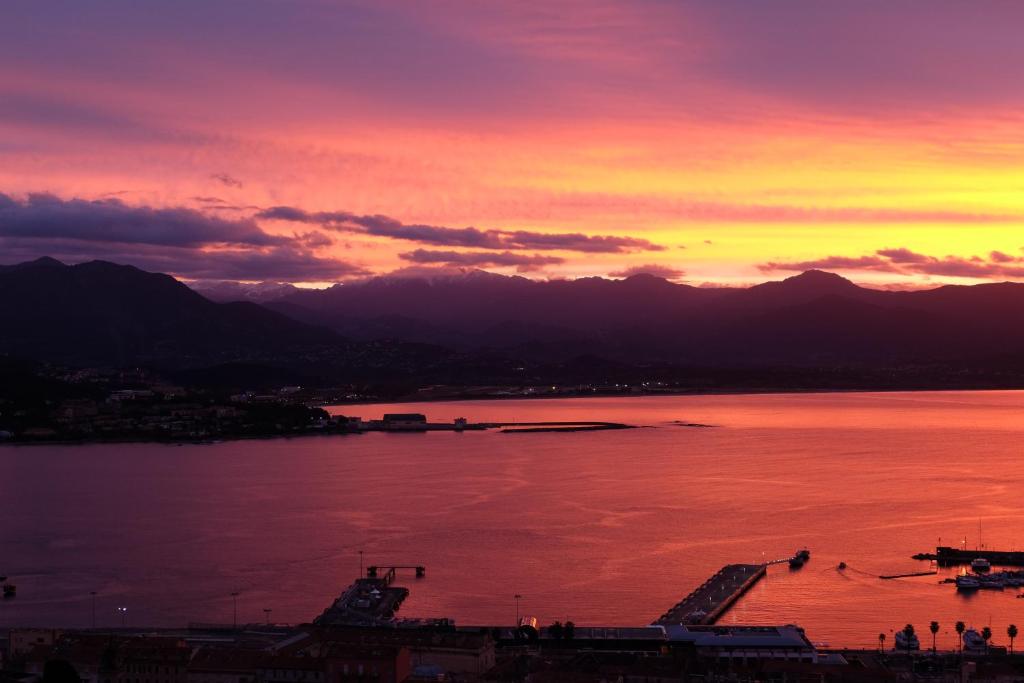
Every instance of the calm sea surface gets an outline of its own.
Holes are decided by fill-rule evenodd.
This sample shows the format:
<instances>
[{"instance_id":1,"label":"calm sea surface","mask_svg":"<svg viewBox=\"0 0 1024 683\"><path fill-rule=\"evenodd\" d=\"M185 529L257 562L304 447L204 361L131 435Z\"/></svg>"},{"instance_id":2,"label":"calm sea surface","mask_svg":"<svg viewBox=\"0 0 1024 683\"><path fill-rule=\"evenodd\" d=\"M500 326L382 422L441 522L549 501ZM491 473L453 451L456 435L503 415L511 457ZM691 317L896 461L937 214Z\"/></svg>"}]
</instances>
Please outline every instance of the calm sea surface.
<instances>
[{"instance_id":1,"label":"calm sea surface","mask_svg":"<svg viewBox=\"0 0 1024 683\"><path fill-rule=\"evenodd\" d=\"M98 625L120 624L117 607L126 606L128 625L180 625L190 621L232 621L232 591L238 591L239 621L272 620L291 623L314 618L358 573L360 549L368 563L426 564L427 578L404 581L413 591L401 612L406 616L452 616L460 623L511 623L515 614L514 593L522 594L521 611L545 621L572 619L580 624L632 625L650 622L724 564L782 557L805 545L813 552L811 562L799 572L779 565L724 618L725 622L801 624L813 641L872 647L878 634L911 622L924 634L931 619L941 621L940 647L953 645L952 623L991 625L1000 643L1011 620L1024 626L1024 603L1013 589L965 597L930 577L882 582L875 575L929 569L909 556L942 543L1000 547L1024 548L1024 392L657 397L345 406L334 411L371 419L385 412L424 411L431 420L612 420L650 427L614 432L521 434L485 433L376 434L198 445L115 445L0 447L0 572L17 580L19 596L0 603L0 625L89 626L94 590ZM675 420L713 424L715 428L675 427Z\"/></svg>"}]
</instances>

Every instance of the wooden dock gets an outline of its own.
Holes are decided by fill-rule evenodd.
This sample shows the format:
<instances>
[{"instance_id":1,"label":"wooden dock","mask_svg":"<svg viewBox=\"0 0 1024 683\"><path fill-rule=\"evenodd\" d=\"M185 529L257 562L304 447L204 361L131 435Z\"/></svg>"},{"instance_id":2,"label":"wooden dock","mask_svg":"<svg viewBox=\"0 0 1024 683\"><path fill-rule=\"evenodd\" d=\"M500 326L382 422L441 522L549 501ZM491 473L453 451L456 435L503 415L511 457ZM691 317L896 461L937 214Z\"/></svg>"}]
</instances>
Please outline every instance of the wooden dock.
<instances>
[{"instance_id":1,"label":"wooden dock","mask_svg":"<svg viewBox=\"0 0 1024 683\"><path fill-rule=\"evenodd\" d=\"M695 624L713 625L737 600L760 580L767 573L767 564L730 564L721 569L655 621L654 625Z\"/></svg>"}]
</instances>

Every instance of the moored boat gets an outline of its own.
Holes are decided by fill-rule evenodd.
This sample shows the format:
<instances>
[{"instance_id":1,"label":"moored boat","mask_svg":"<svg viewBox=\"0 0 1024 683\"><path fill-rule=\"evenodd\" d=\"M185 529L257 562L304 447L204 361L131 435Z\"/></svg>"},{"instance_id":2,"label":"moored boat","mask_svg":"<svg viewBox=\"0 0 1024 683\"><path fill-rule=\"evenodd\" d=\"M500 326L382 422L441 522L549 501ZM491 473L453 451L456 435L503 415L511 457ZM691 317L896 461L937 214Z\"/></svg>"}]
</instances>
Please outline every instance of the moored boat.
<instances>
[{"instance_id":1,"label":"moored boat","mask_svg":"<svg viewBox=\"0 0 1024 683\"><path fill-rule=\"evenodd\" d=\"M970 591L977 590L981 587L980 582L976 577L965 575L961 576L957 576L955 581L957 589L961 591Z\"/></svg>"},{"instance_id":2,"label":"moored boat","mask_svg":"<svg viewBox=\"0 0 1024 683\"><path fill-rule=\"evenodd\" d=\"M976 558L971 561L971 567L973 571L978 572L987 572L991 570L991 564L989 560L985 558Z\"/></svg>"}]
</instances>

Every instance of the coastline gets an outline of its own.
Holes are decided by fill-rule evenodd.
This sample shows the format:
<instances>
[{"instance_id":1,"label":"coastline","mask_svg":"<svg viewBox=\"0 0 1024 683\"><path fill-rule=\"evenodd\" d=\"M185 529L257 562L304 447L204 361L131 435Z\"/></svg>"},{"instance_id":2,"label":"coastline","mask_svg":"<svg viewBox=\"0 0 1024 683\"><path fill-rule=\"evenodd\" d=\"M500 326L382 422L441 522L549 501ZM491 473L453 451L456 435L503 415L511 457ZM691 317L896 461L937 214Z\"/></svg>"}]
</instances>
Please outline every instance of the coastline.
<instances>
[{"instance_id":1,"label":"coastline","mask_svg":"<svg viewBox=\"0 0 1024 683\"><path fill-rule=\"evenodd\" d=\"M645 398L669 396L747 396L780 395L889 394L955 393L1024 392L1024 387L995 387L988 386L973 388L969 387L867 388L771 388L700 389L638 393L628 392L602 392L516 395L512 396L485 394L466 394L451 396L425 397L412 395L408 397L374 400L358 400L324 403L317 403L317 407L325 408L347 406L423 404L480 401L556 400L598 398Z\"/></svg>"}]
</instances>

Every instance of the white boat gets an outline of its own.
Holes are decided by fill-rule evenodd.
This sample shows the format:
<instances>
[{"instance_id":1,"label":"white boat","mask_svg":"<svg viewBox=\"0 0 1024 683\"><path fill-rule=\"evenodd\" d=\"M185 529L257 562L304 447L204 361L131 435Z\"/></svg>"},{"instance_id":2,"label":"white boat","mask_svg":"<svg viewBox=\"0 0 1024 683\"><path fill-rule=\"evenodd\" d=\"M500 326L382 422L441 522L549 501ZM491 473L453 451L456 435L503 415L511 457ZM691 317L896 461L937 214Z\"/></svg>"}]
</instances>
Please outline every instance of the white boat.
<instances>
[{"instance_id":1,"label":"white boat","mask_svg":"<svg viewBox=\"0 0 1024 683\"><path fill-rule=\"evenodd\" d=\"M912 634L908 637L904 631L901 630L896 632L895 637L895 650L900 651L915 651L920 649L920 644L919 639L916 634Z\"/></svg>"},{"instance_id":2,"label":"white boat","mask_svg":"<svg viewBox=\"0 0 1024 683\"><path fill-rule=\"evenodd\" d=\"M979 580L972 576L965 575L961 576L957 576L955 581L957 589L963 591L970 591L979 589L981 585Z\"/></svg>"},{"instance_id":3,"label":"white boat","mask_svg":"<svg viewBox=\"0 0 1024 683\"><path fill-rule=\"evenodd\" d=\"M977 558L971 561L971 566L972 570L976 572L986 572L990 571L991 567L990 561L985 558Z\"/></svg>"},{"instance_id":4,"label":"white boat","mask_svg":"<svg viewBox=\"0 0 1024 683\"><path fill-rule=\"evenodd\" d=\"M987 644L978 631L974 629L967 629L963 635L963 652L972 654L985 653L987 650Z\"/></svg>"}]
</instances>

